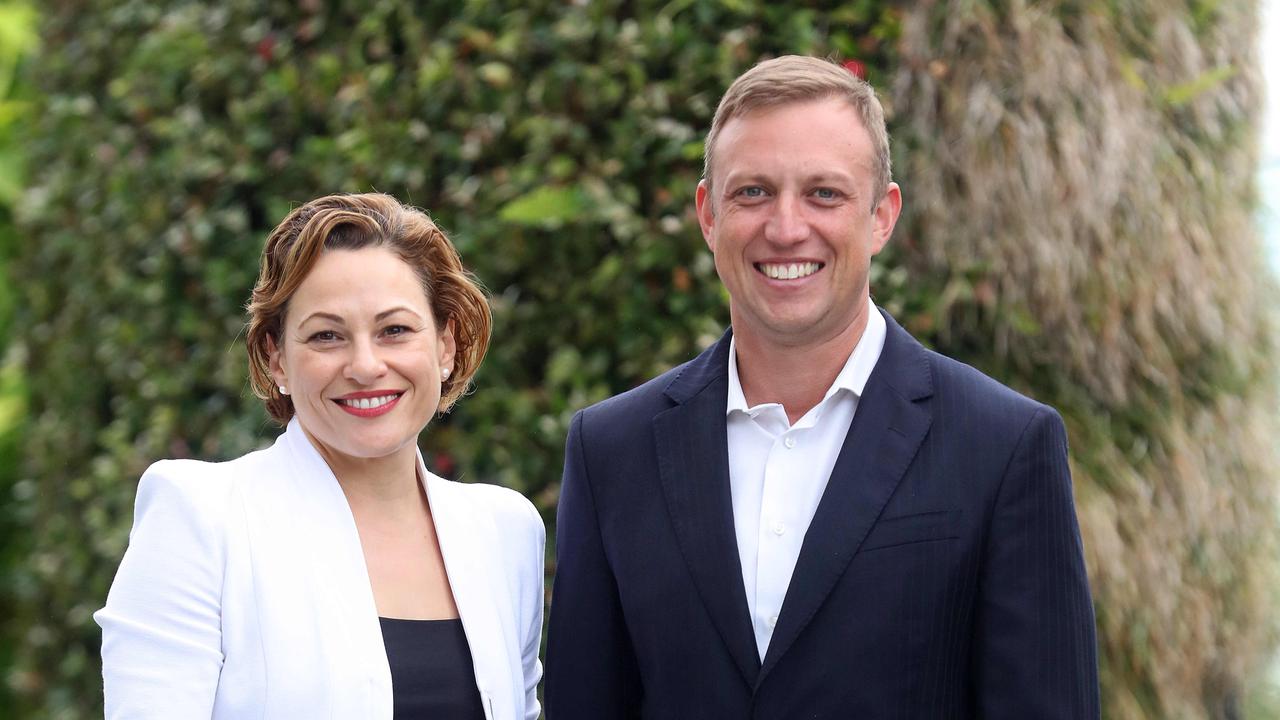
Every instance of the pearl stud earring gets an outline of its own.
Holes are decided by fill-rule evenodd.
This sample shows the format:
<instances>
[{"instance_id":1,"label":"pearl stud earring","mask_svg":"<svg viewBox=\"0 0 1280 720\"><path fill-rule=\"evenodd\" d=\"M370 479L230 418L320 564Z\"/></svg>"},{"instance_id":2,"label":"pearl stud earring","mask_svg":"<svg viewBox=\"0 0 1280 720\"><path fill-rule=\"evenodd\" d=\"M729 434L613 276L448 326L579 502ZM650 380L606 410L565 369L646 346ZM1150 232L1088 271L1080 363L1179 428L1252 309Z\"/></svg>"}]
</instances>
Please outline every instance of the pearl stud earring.
<instances>
[{"instance_id":1,"label":"pearl stud earring","mask_svg":"<svg viewBox=\"0 0 1280 720\"><path fill-rule=\"evenodd\" d=\"M280 394L286 396L289 394L285 386L283 385L278 386L278 387Z\"/></svg>"},{"instance_id":2,"label":"pearl stud earring","mask_svg":"<svg viewBox=\"0 0 1280 720\"><path fill-rule=\"evenodd\" d=\"M442 381L447 380L450 376L451 372L451 368L443 368L441 371L441 375Z\"/></svg>"}]
</instances>

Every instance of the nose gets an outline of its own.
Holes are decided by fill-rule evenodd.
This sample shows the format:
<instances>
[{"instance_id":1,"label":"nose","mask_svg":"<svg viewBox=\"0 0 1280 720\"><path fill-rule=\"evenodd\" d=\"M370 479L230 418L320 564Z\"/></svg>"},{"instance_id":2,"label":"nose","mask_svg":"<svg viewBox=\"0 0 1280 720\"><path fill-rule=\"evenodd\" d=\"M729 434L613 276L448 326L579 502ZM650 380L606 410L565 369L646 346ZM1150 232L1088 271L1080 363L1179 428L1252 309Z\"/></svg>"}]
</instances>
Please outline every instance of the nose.
<instances>
[{"instance_id":1,"label":"nose","mask_svg":"<svg viewBox=\"0 0 1280 720\"><path fill-rule=\"evenodd\" d=\"M809 225L805 216L802 200L789 193L781 193L774 204L772 212L765 226L765 238L771 243L779 245L792 245L805 240L809 234Z\"/></svg>"},{"instance_id":2,"label":"nose","mask_svg":"<svg viewBox=\"0 0 1280 720\"><path fill-rule=\"evenodd\" d=\"M347 379L363 385L371 384L386 372L386 365L380 356L377 348L371 339L357 339L351 346L352 350L344 373Z\"/></svg>"}]
</instances>

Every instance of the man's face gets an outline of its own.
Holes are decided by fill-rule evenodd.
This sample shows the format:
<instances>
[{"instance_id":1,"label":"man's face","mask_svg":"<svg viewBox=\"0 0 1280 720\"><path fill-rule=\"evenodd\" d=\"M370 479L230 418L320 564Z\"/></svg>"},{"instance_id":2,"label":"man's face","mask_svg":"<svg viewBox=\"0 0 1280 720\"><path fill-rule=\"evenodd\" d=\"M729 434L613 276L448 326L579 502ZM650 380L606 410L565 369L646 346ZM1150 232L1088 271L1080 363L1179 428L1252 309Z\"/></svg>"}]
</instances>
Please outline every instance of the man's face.
<instances>
[{"instance_id":1,"label":"man's face","mask_svg":"<svg viewBox=\"0 0 1280 720\"><path fill-rule=\"evenodd\" d=\"M731 316L736 336L781 347L799 347L830 340L843 333L866 325L869 260L882 249L889 238L901 206L900 190L892 182L883 198L874 198L874 148L854 109L841 98L830 98L769 108L732 119L723 127L715 148L714 189L700 182L695 200L703 236L714 255L716 268L730 295Z\"/></svg>"}]
</instances>

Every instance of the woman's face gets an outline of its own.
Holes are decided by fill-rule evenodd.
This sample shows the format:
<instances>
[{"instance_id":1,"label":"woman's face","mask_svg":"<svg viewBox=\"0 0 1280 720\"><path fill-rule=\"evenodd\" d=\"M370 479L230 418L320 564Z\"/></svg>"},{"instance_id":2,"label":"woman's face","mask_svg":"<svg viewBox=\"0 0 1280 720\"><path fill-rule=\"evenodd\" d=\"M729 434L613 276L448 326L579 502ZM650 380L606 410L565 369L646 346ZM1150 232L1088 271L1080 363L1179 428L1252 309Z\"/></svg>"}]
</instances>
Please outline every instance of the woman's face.
<instances>
[{"instance_id":1,"label":"woman's face","mask_svg":"<svg viewBox=\"0 0 1280 720\"><path fill-rule=\"evenodd\" d=\"M371 247L357 250L326 250L290 300L278 345L271 346L271 369L276 382L288 390L301 425L327 458L380 458L403 452L413 453L417 437L437 410L441 395L442 370L452 368L456 344L450 328L438 331L427 297L413 269L386 248Z\"/></svg>"}]
</instances>

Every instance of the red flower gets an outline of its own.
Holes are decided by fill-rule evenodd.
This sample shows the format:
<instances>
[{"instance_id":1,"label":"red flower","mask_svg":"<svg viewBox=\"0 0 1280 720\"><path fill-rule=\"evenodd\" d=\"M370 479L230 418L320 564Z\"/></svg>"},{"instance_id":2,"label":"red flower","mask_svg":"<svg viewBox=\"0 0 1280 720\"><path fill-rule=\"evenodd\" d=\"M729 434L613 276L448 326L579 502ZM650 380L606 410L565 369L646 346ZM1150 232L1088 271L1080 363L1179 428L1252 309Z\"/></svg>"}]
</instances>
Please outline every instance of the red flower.
<instances>
[{"instance_id":1,"label":"red flower","mask_svg":"<svg viewBox=\"0 0 1280 720\"><path fill-rule=\"evenodd\" d=\"M274 56L275 38L272 34L267 34L260 40L255 49L258 56L265 62L271 62Z\"/></svg>"},{"instance_id":2,"label":"red flower","mask_svg":"<svg viewBox=\"0 0 1280 720\"><path fill-rule=\"evenodd\" d=\"M865 81L866 79L866 67L864 63L856 60L849 60L842 63L843 67L859 78Z\"/></svg>"},{"instance_id":3,"label":"red flower","mask_svg":"<svg viewBox=\"0 0 1280 720\"><path fill-rule=\"evenodd\" d=\"M433 471L442 477L449 478L453 475L456 469L456 463L453 457L449 454L441 452L434 455L430 464Z\"/></svg>"}]
</instances>

